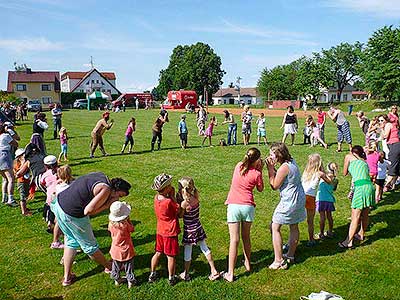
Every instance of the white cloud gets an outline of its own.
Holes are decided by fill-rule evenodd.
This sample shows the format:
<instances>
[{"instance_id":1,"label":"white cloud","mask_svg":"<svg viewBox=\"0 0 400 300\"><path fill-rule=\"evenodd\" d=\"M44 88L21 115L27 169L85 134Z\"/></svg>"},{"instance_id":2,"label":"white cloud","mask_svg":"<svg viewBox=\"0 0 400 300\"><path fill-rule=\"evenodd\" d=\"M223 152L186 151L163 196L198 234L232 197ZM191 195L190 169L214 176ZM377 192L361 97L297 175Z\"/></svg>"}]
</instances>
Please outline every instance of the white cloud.
<instances>
[{"instance_id":1,"label":"white cloud","mask_svg":"<svg viewBox=\"0 0 400 300\"><path fill-rule=\"evenodd\" d=\"M399 18L400 16L400 0L324 0L323 5L330 7L343 9L351 13L355 12L358 13L367 13L373 15L384 17Z\"/></svg>"},{"instance_id":2,"label":"white cloud","mask_svg":"<svg viewBox=\"0 0 400 300\"><path fill-rule=\"evenodd\" d=\"M43 37L36 38L32 38L12 39L0 39L0 49L4 49L9 51L18 52L41 52L48 51L61 50L65 47L62 43L58 42L53 42Z\"/></svg>"}]
</instances>

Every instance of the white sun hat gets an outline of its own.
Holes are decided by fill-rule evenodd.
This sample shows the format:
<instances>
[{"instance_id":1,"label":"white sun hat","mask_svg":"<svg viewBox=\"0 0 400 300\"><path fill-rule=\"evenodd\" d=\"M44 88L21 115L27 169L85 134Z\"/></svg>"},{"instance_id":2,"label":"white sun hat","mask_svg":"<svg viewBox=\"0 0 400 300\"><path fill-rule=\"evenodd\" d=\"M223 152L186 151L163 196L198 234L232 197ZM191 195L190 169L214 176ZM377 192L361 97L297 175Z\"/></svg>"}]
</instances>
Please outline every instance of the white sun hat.
<instances>
[{"instance_id":1,"label":"white sun hat","mask_svg":"<svg viewBox=\"0 0 400 300\"><path fill-rule=\"evenodd\" d=\"M44 164L47 165L52 165L57 163L57 158L53 155L49 155L45 157L43 161Z\"/></svg>"},{"instance_id":2,"label":"white sun hat","mask_svg":"<svg viewBox=\"0 0 400 300\"><path fill-rule=\"evenodd\" d=\"M16 158L24 154L25 153L25 149L23 148L18 148L15 152L15 156Z\"/></svg>"},{"instance_id":3,"label":"white sun hat","mask_svg":"<svg viewBox=\"0 0 400 300\"><path fill-rule=\"evenodd\" d=\"M111 204L110 209L109 220L113 222L117 222L121 221L125 219L130 215L131 209L130 204L129 206L126 202L116 201L115 202Z\"/></svg>"}]
</instances>

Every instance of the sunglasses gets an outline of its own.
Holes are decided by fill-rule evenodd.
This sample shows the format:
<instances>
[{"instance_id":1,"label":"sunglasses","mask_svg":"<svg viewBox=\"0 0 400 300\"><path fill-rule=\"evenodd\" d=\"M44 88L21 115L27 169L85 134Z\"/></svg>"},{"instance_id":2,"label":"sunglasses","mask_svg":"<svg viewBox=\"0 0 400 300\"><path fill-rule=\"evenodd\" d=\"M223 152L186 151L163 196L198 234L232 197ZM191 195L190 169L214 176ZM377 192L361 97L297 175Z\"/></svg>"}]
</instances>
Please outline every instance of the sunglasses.
<instances>
[{"instance_id":1,"label":"sunglasses","mask_svg":"<svg viewBox=\"0 0 400 300\"><path fill-rule=\"evenodd\" d=\"M386 120L380 119L379 118L379 122L384 122Z\"/></svg>"}]
</instances>

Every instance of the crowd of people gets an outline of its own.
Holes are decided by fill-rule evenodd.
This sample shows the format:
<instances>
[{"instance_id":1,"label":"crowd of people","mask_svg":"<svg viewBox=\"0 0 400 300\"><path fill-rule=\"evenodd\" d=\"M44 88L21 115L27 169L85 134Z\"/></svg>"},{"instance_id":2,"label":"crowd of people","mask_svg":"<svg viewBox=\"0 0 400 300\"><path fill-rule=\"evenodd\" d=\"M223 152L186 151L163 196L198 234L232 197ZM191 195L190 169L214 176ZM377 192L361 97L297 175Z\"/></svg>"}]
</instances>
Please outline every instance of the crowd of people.
<instances>
[{"instance_id":1,"label":"crowd of people","mask_svg":"<svg viewBox=\"0 0 400 300\"><path fill-rule=\"evenodd\" d=\"M205 241L207 236L200 222L200 194L191 177L183 176L178 182L177 190L173 187L172 176L163 173L154 178L152 188L156 193L154 200L154 210L157 221L155 244L155 252L151 260L148 282L152 283L160 279L156 269L163 254L167 257L169 284L174 285L178 280L189 281L193 246L198 244L210 267L209 280L222 278L228 282L235 281L235 269L240 238L243 244L244 266L247 272L251 272L251 228L257 214L253 191L261 192L265 189L263 171L267 170L269 184L272 190L279 190L279 202L274 211L270 227L275 260L269 265L270 270L285 269L296 260L296 250L300 239L299 224L307 219L308 235L307 246L313 247L318 241L334 237L335 191L338 185L338 162L323 162L323 155L316 153L310 155L302 173L285 142L290 134L292 145L298 129L298 120L293 108L289 106L282 120L284 131L282 142L275 142L270 145L269 153L263 160L260 150L253 147L247 150L242 160L234 166L231 184L225 203L230 242L228 254L227 270L220 272L216 269L211 251ZM2 190L2 202L10 206L18 206L14 196L14 187L16 179L21 212L25 217L32 214L27 206L27 200L33 198L37 189L47 195L43 214L48 231L54 235L50 247L64 250L61 262L64 266L63 286L70 286L77 278L72 271L74 258L79 249L104 268L118 286L126 279L129 287L139 284L134 274L134 244L131 237L134 227L129 218L131 207L119 199L129 194L131 185L122 178L109 179L106 174L99 172L86 174L74 179L69 165L60 166L61 157L67 162L68 131L61 125L62 113L61 107L57 106L52 110L55 138L59 138L61 150L58 156L47 154L43 136L48 127L46 114L39 112L35 115L30 143L23 148L18 148L19 136L11 122L0 124L0 173L3 179ZM365 135L365 145L352 145L349 123L340 109L331 107L327 114L318 108L317 123L307 115L304 132L304 143L314 146L319 143L327 149L324 132L327 115L336 125L338 146L336 151L341 152L344 140L349 146L350 152L345 156L343 164L343 176L351 175L352 179L349 195L351 202L351 220L347 236L337 245L342 249L354 248L357 240L364 241L368 223L369 211L381 201L383 192L394 190L400 171L400 155L399 122L397 107L393 107L388 115L382 114L369 121L361 111L357 115L360 127ZM90 223L90 217L109 210L109 229L112 239L110 252L112 261L107 260L98 245ZM104 112L91 133L92 142L90 156L93 157L97 146L107 156L103 143L103 133L114 126L109 112ZM200 107L197 117L198 134L212 146L213 128L218 125L216 116L209 117L204 108ZM161 149L163 125L169 121L168 112L162 109L152 127L151 150ZM249 144L253 117L249 107L244 105L241 117L244 146ZM227 146L237 143L235 116L225 109L222 125L228 124ZM184 268L178 277L176 270L176 258L179 252L180 217L183 221ZM129 153L133 150L136 120L132 117L128 122L122 152L129 146ZM256 121L258 141L267 144L265 115L261 113ZM182 115L178 125L178 131L182 149L187 147L187 133L186 116ZM287 243L283 242L281 231L283 225L289 225L289 237ZM319 230L315 235L314 222L315 212L319 212ZM306 140L306 132L313 136ZM125 279L120 275L125 272Z\"/></svg>"}]
</instances>

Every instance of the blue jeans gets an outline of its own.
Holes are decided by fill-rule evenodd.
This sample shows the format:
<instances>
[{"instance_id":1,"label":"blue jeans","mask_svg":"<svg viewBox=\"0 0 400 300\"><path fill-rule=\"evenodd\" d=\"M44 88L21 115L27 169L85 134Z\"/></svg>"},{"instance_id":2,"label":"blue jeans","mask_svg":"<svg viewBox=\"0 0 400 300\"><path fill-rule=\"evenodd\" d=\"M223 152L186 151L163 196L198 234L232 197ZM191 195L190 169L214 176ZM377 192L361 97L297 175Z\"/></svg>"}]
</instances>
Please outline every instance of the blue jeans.
<instances>
[{"instance_id":1,"label":"blue jeans","mask_svg":"<svg viewBox=\"0 0 400 300\"><path fill-rule=\"evenodd\" d=\"M228 127L228 132L227 141L228 145L232 145L231 140L232 136L233 138L233 144L236 145L237 135L237 124L229 124Z\"/></svg>"}]
</instances>

